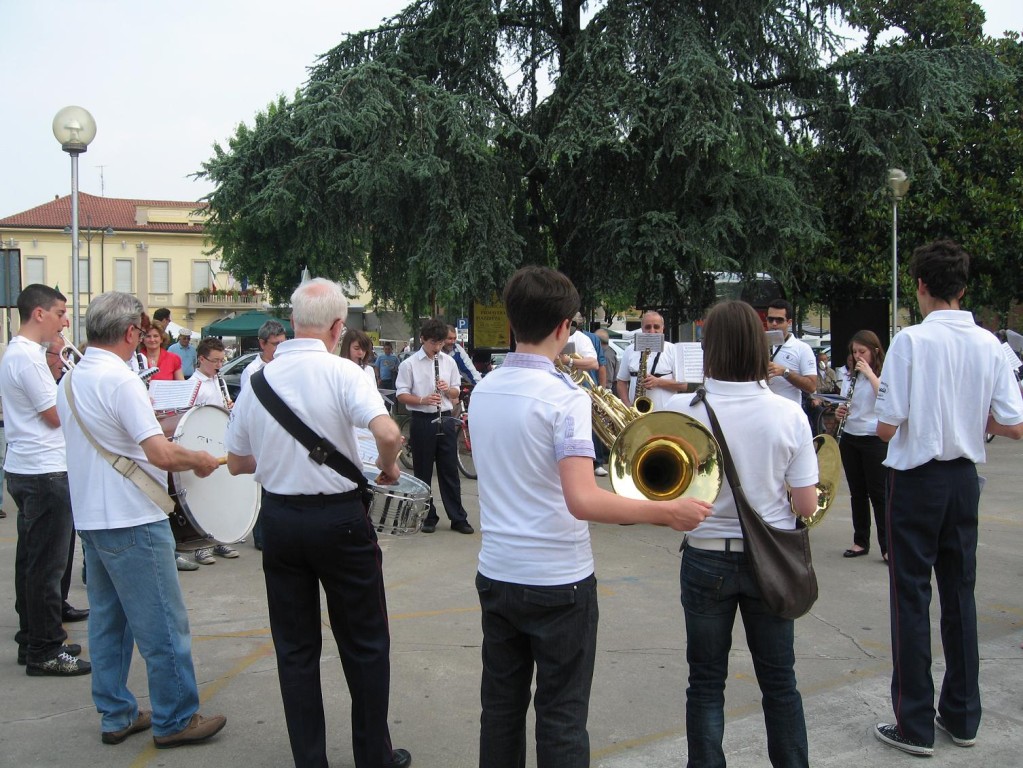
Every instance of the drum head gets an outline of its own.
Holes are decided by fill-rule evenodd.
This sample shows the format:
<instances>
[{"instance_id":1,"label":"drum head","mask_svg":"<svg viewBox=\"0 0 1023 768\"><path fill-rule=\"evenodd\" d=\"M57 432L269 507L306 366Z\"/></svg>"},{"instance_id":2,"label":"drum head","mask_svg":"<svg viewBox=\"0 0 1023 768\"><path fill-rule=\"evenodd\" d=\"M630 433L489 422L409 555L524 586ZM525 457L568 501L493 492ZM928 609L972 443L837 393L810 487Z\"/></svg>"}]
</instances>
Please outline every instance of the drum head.
<instances>
[{"instance_id":1,"label":"drum head","mask_svg":"<svg viewBox=\"0 0 1023 768\"><path fill-rule=\"evenodd\" d=\"M259 506L258 486L252 475L231 475L226 466L222 466L206 478L200 478L190 471L171 473L178 496L178 502L197 530L216 542L228 544L237 542L246 537L255 523ZM183 415L175 428L173 440L183 447L193 450L203 450L218 458L226 455L225 436L229 418L227 411L217 406L205 405L194 408Z\"/></svg>"},{"instance_id":2,"label":"drum head","mask_svg":"<svg viewBox=\"0 0 1023 768\"><path fill-rule=\"evenodd\" d=\"M413 535L419 532L429 508L431 489L423 482L409 474L401 473L398 482L393 485L378 485L374 482L380 471L372 464L363 464L363 473L370 485L372 499L367 514L377 533L397 537Z\"/></svg>"}]
</instances>

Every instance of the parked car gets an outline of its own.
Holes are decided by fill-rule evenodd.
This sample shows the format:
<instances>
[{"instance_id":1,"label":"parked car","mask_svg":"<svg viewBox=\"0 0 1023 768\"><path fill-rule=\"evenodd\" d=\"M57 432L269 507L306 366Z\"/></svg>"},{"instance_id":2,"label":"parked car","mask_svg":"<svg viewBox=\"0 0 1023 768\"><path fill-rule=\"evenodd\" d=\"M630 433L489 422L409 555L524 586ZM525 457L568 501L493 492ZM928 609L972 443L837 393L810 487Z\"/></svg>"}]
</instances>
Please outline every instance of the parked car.
<instances>
[{"instance_id":1,"label":"parked car","mask_svg":"<svg viewBox=\"0 0 1023 768\"><path fill-rule=\"evenodd\" d=\"M220 373L224 380L230 396L232 400L236 400L240 391L240 383L241 375L246 366L258 356L259 352L250 352L233 359L224 365L221 369Z\"/></svg>"}]
</instances>

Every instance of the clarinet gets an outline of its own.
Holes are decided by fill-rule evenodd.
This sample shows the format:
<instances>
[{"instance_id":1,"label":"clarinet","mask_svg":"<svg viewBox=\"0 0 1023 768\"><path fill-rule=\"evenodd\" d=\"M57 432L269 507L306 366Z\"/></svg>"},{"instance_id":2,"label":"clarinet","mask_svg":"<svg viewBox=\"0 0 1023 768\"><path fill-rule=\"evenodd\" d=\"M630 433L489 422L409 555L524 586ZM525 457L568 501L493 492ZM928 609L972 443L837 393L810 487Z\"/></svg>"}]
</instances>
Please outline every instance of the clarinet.
<instances>
[{"instance_id":1,"label":"clarinet","mask_svg":"<svg viewBox=\"0 0 1023 768\"><path fill-rule=\"evenodd\" d=\"M440 393L439 384L440 380L439 361L439 351L434 357L433 361L434 365L435 383L435 390L438 394ZM437 417L436 421L438 425L437 435L443 435L442 407L440 402L438 402L437 409Z\"/></svg>"},{"instance_id":2,"label":"clarinet","mask_svg":"<svg viewBox=\"0 0 1023 768\"><path fill-rule=\"evenodd\" d=\"M840 440L843 435L846 421L851 410L852 400L857 382L860 374L854 369L852 373L850 386L847 394L848 402L845 416L839 422L835 434L835 439Z\"/></svg>"}]
</instances>

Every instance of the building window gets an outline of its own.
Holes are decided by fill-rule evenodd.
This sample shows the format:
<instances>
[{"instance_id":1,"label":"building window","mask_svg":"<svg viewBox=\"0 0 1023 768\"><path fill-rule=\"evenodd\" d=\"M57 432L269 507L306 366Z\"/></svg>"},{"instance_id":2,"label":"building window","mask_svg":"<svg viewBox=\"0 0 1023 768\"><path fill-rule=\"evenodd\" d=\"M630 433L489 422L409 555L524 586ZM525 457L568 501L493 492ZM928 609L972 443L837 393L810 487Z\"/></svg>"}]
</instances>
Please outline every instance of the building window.
<instances>
[{"instance_id":1,"label":"building window","mask_svg":"<svg viewBox=\"0 0 1023 768\"><path fill-rule=\"evenodd\" d=\"M213 273L209 260L192 261L192 275L191 280L192 288L192 292L197 292L201 290L211 288L213 284Z\"/></svg>"},{"instance_id":2,"label":"building window","mask_svg":"<svg viewBox=\"0 0 1023 768\"><path fill-rule=\"evenodd\" d=\"M90 265L88 258L80 258L78 263L79 285L79 290L84 293L91 294Z\"/></svg>"},{"instance_id":3,"label":"building window","mask_svg":"<svg viewBox=\"0 0 1023 768\"><path fill-rule=\"evenodd\" d=\"M26 257L24 260L24 273L26 285L35 284L46 284L45 273L45 257Z\"/></svg>"},{"instance_id":4,"label":"building window","mask_svg":"<svg viewBox=\"0 0 1023 768\"><path fill-rule=\"evenodd\" d=\"M130 259L114 259L114 290L126 293L134 293L134 262Z\"/></svg>"},{"instance_id":5,"label":"building window","mask_svg":"<svg viewBox=\"0 0 1023 768\"><path fill-rule=\"evenodd\" d=\"M151 267L152 272L151 281L151 293L160 294L167 294L171 293L170 282L170 260L153 260Z\"/></svg>"}]
</instances>

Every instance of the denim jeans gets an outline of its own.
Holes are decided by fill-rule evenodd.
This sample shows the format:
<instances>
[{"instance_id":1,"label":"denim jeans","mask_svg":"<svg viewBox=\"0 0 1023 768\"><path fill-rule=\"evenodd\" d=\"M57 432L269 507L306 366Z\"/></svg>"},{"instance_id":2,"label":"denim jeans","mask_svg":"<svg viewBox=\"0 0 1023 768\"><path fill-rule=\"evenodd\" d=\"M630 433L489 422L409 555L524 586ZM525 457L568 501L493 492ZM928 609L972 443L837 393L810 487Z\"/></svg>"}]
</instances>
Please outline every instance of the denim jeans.
<instances>
[{"instance_id":1,"label":"denim jeans","mask_svg":"<svg viewBox=\"0 0 1023 768\"><path fill-rule=\"evenodd\" d=\"M690 766L694 768L718 768L726 765L722 745L724 726L724 691L736 609L740 610L758 683L761 688L770 762L776 768L808 767L808 748L803 708L794 673L794 622L771 615L763 604L745 553L709 551L686 546L681 567L681 598L685 616L689 673L686 722Z\"/></svg>"},{"instance_id":2,"label":"denim jeans","mask_svg":"<svg viewBox=\"0 0 1023 768\"><path fill-rule=\"evenodd\" d=\"M73 528L73 522L67 472L58 472L33 475L7 473L8 488L18 508L15 570L16 610L19 616L19 629L15 637L20 647L25 645L28 664L42 663L56 656L67 635L62 626L62 606L61 581L66 569Z\"/></svg>"},{"instance_id":3,"label":"denim jeans","mask_svg":"<svg viewBox=\"0 0 1023 768\"><path fill-rule=\"evenodd\" d=\"M479 768L524 768L526 761L526 722L534 665L536 669L535 715L538 768L586 768L590 763L590 745L586 725L595 657L598 614L596 579L592 575L578 583L555 586L534 586L495 581L477 573L476 582L481 606L483 631L481 700L482 704Z\"/></svg>"},{"instance_id":4,"label":"denim jeans","mask_svg":"<svg viewBox=\"0 0 1023 768\"><path fill-rule=\"evenodd\" d=\"M134 643L146 665L154 736L172 735L183 729L199 708L198 690L192 661L190 629L175 563L175 543L168 519L152 523L119 529L78 531L83 543L88 574L87 591L90 603L89 632L93 699L102 719L102 732L124 729L138 714L137 700L127 686Z\"/></svg>"}]
</instances>

